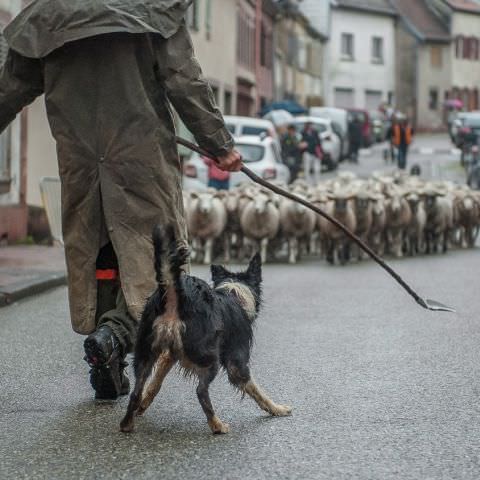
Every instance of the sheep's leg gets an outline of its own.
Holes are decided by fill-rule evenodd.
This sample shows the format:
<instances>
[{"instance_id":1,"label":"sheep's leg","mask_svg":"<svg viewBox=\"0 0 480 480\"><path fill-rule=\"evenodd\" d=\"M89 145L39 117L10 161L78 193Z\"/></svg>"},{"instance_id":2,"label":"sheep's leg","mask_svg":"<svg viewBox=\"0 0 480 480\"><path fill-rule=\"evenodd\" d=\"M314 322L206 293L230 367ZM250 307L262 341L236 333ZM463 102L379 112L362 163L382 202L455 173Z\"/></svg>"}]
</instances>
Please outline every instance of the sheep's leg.
<instances>
[{"instance_id":1,"label":"sheep's leg","mask_svg":"<svg viewBox=\"0 0 480 480\"><path fill-rule=\"evenodd\" d=\"M288 241L289 249L289 263L291 264L295 264L297 260L297 256L298 242L296 237L290 237Z\"/></svg>"},{"instance_id":2,"label":"sheep's leg","mask_svg":"<svg viewBox=\"0 0 480 480\"><path fill-rule=\"evenodd\" d=\"M204 257L204 261L202 262L206 265L208 265L212 263L212 259L213 247L214 242L213 238L208 238L205 242Z\"/></svg>"},{"instance_id":3,"label":"sheep's leg","mask_svg":"<svg viewBox=\"0 0 480 480\"><path fill-rule=\"evenodd\" d=\"M268 238L263 238L265 239L262 239L260 244L261 254L262 263L265 264L267 261L267 252L269 240Z\"/></svg>"},{"instance_id":4,"label":"sheep's leg","mask_svg":"<svg viewBox=\"0 0 480 480\"><path fill-rule=\"evenodd\" d=\"M224 261L226 264L230 263L231 259L231 242L230 235L225 233L224 238Z\"/></svg>"}]
</instances>

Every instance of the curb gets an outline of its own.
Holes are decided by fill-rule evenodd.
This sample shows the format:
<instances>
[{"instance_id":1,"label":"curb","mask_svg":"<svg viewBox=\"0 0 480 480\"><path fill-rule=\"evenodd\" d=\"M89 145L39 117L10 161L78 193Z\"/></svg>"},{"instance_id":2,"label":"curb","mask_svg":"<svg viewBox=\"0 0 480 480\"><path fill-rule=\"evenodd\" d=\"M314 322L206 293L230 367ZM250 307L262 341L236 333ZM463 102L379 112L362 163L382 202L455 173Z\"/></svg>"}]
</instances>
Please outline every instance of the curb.
<instances>
[{"instance_id":1,"label":"curb","mask_svg":"<svg viewBox=\"0 0 480 480\"><path fill-rule=\"evenodd\" d=\"M31 280L21 281L5 287L0 287L0 307L4 307L28 297L42 293L56 287L66 285L67 281L67 275L63 272L59 272L55 273L45 273L39 278Z\"/></svg>"}]
</instances>

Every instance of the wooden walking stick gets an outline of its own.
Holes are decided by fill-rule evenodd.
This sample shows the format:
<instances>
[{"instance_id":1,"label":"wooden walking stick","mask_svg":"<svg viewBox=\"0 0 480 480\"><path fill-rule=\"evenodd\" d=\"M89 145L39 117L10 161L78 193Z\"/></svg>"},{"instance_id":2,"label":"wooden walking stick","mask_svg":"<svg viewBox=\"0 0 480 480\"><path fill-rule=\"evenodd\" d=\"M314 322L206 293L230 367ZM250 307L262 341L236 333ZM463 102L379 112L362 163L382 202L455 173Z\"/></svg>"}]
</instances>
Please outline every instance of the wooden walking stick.
<instances>
[{"instance_id":1,"label":"wooden walking stick","mask_svg":"<svg viewBox=\"0 0 480 480\"><path fill-rule=\"evenodd\" d=\"M326 219L340 229L390 275L394 278L397 283L415 300L417 304L426 309L433 311L455 312L455 310L436 301L422 298L405 280L364 242L344 225L324 211L307 201L265 180L257 175L244 165L240 170L254 182L272 191L277 194L303 205ZM200 147L180 137L176 137L177 143L205 157L212 159L216 161L215 157Z\"/></svg>"}]
</instances>

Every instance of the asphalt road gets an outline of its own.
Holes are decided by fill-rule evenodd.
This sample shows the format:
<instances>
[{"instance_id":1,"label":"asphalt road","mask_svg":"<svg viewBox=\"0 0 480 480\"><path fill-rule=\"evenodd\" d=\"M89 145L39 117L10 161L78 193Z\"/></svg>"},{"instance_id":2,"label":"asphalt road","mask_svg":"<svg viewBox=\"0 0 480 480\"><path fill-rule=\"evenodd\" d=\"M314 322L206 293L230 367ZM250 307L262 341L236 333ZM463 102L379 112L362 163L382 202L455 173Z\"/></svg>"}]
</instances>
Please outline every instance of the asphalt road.
<instances>
[{"instance_id":1,"label":"asphalt road","mask_svg":"<svg viewBox=\"0 0 480 480\"><path fill-rule=\"evenodd\" d=\"M478 479L479 470L479 383L480 301L478 293L479 251L452 252L446 256L397 261L395 265L424 294L459 308L457 314L438 314L421 310L369 261L344 268L309 261L294 267L279 265L265 267L265 307L258 323L252 370L260 384L278 401L294 406L293 417L268 419L249 399L242 400L221 376L215 383L211 393L220 416L232 426L228 436L214 437L210 434L195 396L194 384L172 373L162 392L130 437L119 433L118 424L126 409L126 399L113 403L95 403L87 379L87 367L82 360L81 338L69 329L66 290L62 288L2 310L0 325L2 344L0 352L0 478L107 479L129 478L326 479ZM195 269L204 276L206 269Z\"/></svg>"},{"instance_id":2,"label":"asphalt road","mask_svg":"<svg viewBox=\"0 0 480 480\"><path fill-rule=\"evenodd\" d=\"M219 437L211 436L195 394L195 385L177 374L170 374L158 398L131 436L120 433L118 427L128 401L95 403L88 381L88 367L82 360L82 338L70 331L66 292L64 287L0 310L0 479L9 479L251 479L478 479L480 470L480 403L479 348L480 340L479 249L392 262L422 294L458 308L457 314L434 313L422 310L379 269L367 261L342 268L311 260L295 266L270 265L265 268L265 306L257 325L252 370L258 382L277 402L291 404L295 410L289 418L267 418L250 399L242 400L221 375L212 387L212 398L220 417L231 425L231 434ZM195 268L195 273L205 278L209 272L204 268Z\"/></svg>"}]
</instances>

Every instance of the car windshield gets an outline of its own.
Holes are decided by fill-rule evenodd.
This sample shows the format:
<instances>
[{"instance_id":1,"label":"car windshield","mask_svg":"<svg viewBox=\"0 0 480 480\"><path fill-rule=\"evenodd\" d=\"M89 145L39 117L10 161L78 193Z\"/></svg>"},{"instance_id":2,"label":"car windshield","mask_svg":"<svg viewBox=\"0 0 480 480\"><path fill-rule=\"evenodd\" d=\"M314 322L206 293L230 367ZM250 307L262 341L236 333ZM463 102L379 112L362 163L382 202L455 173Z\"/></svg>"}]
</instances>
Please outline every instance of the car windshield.
<instances>
[{"instance_id":1,"label":"car windshield","mask_svg":"<svg viewBox=\"0 0 480 480\"><path fill-rule=\"evenodd\" d=\"M248 135L259 136L265 133L267 134L269 133L268 128L264 127L247 126L243 126L242 129L241 134L244 135Z\"/></svg>"},{"instance_id":2,"label":"car windshield","mask_svg":"<svg viewBox=\"0 0 480 480\"><path fill-rule=\"evenodd\" d=\"M242 156L244 162L246 163L257 162L263 159L265 151L265 147L259 145L243 144L238 144L238 142L235 146L238 151Z\"/></svg>"},{"instance_id":3,"label":"car windshield","mask_svg":"<svg viewBox=\"0 0 480 480\"><path fill-rule=\"evenodd\" d=\"M472 128L480 128L480 116L472 116L464 119L464 125L465 125Z\"/></svg>"},{"instance_id":4,"label":"car windshield","mask_svg":"<svg viewBox=\"0 0 480 480\"><path fill-rule=\"evenodd\" d=\"M323 133L327 131L327 127L323 124L317 123L311 123L312 127L319 133ZM297 132L302 132L305 127L306 122L300 122L296 123Z\"/></svg>"}]
</instances>

